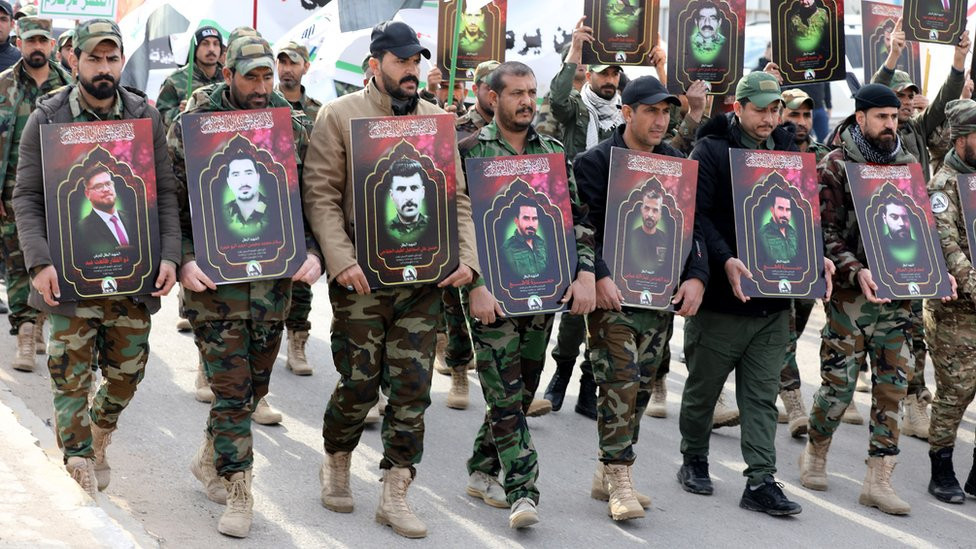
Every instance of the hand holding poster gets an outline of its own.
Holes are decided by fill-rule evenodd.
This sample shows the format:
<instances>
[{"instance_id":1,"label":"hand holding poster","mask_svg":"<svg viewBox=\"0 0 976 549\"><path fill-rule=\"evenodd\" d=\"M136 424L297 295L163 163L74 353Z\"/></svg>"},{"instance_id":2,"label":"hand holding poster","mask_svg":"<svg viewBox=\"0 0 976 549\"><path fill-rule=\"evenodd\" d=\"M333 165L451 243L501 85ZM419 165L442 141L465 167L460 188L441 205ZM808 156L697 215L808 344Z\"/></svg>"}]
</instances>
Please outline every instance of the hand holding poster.
<instances>
[{"instance_id":1,"label":"hand holding poster","mask_svg":"<svg viewBox=\"0 0 976 549\"><path fill-rule=\"evenodd\" d=\"M843 20L844 16L843 0L772 0L771 8L773 15L771 26L773 59L779 68L785 84L798 84L836 80L844 80L846 76L845 44Z\"/></svg>"},{"instance_id":2,"label":"hand holding poster","mask_svg":"<svg viewBox=\"0 0 976 549\"><path fill-rule=\"evenodd\" d=\"M854 203L863 246L874 281L878 285L877 296L883 299L914 299L947 297L952 294L951 285L931 210L920 165L916 163L905 165L885 165L846 163L846 171Z\"/></svg>"},{"instance_id":3,"label":"hand holding poster","mask_svg":"<svg viewBox=\"0 0 976 549\"><path fill-rule=\"evenodd\" d=\"M217 284L290 277L299 269L307 257L292 123L289 108L188 114L182 116L188 191L196 259L201 270Z\"/></svg>"},{"instance_id":4,"label":"hand holding poster","mask_svg":"<svg viewBox=\"0 0 976 549\"><path fill-rule=\"evenodd\" d=\"M624 306L671 310L671 299L680 282L680 277L690 250L693 235L698 162L614 147L611 151L603 252L603 259L610 268L615 283L622 294Z\"/></svg>"},{"instance_id":5,"label":"hand holding poster","mask_svg":"<svg viewBox=\"0 0 976 549\"><path fill-rule=\"evenodd\" d=\"M743 64L746 12L744 0L674 0L670 5L668 47L669 54L667 87L673 94L685 93L692 83L699 80L707 82L711 95L733 95L735 85L743 73Z\"/></svg>"},{"instance_id":6,"label":"hand holding poster","mask_svg":"<svg viewBox=\"0 0 976 549\"><path fill-rule=\"evenodd\" d=\"M488 289L498 301L506 316L530 315L557 312L566 308L561 300L572 281L577 262L576 247L564 154L554 154L511 156L487 158L470 158L466 160L468 188L471 199L479 259Z\"/></svg>"},{"instance_id":7,"label":"hand holding poster","mask_svg":"<svg viewBox=\"0 0 976 549\"><path fill-rule=\"evenodd\" d=\"M863 84L870 83L874 75L885 63L892 49L892 36L895 32L898 20L902 18L902 6L862 0L862 46L864 77ZM912 82L921 82L920 51L918 42L907 42L901 52L896 63L896 69L904 71L910 75Z\"/></svg>"},{"instance_id":8,"label":"hand holding poster","mask_svg":"<svg viewBox=\"0 0 976 549\"><path fill-rule=\"evenodd\" d=\"M594 41L585 44L582 51L582 60L583 64L608 65L651 65L651 50L658 45L659 0L585 0L584 8L585 24L593 29Z\"/></svg>"},{"instance_id":9,"label":"hand holding poster","mask_svg":"<svg viewBox=\"0 0 976 549\"><path fill-rule=\"evenodd\" d=\"M438 1L437 67L441 70L443 85L448 86L452 63L452 55L455 39L457 43L457 56L455 81L470 81L474 79L474 71L480 63L490 60L505 62L506 38L506 18L507 0L493 0L480 8L475 8L466 0ZM460 8L460 26L456 27Z\"/></svg>"},{"instance_id":10,"label":"hand holding poster","mask_svg":"<svg viewBox=\"0 0 976 549\"><path fill-rule=\"evenodd\" d=\"M903 26L907 41L913 41L955 45L965 29L967 4L966 0L905 0Z\"/></svg>"},{"instance_id":11,"label":"hand holding poster","mask_svg":"<svg viewBox=\"0 0 976 549\"><path fill-rule=\"evenodd\" d=\"M48 241L61 292L60 301L73 301L110 295L135 295L152 293L159 266L160 240L156 204L156 181L151 121L147 119L112 122L53 124L40 125Z\"/></svg>"},{"instance_id":12,"label":"hand holding poster","mask_svg":"<svg viewBox=\"0 0 976 549\"><path fill-rule=\"evenodd\" d=\"M753 276L753 280L741 279L743 294L753 297L816 298L825 296L826 282L823 276L824 264L824 251L820 218L819 192L815 156L811 153L730 149L730 154L738 256Z\"/></svg>"},{"instance_id":13,"label":"hand holding poster","mask_svg":"<svg viewBox=\"0 0 976 549\"><path fill-rule=\"evenodd\" d=\"M351 119L351 133L355 219L355 240L358 261L371 288L409 284L436 283L448 275L458 266L458 235L456 201L456 145L453 114L365 118Z\"/></svg>"}]
</instances>

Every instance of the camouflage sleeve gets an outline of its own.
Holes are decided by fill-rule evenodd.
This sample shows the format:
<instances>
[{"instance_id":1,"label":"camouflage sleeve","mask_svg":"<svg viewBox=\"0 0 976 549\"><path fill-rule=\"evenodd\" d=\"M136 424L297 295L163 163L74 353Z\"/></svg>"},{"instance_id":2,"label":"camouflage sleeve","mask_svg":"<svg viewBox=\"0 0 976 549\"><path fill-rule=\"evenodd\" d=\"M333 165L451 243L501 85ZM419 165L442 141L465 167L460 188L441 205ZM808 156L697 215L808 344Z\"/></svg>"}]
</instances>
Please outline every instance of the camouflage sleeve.
<instances>
[{"instance_id":1,"label":"camouflage sleeve","mask_svg":"<svg viewBox=\"0 0 976 549\"><path fill-rule=\"evenodd\" d=\"M933 213L948 271L956 278L960 292L968 296L976 296L976 273L970 260L965 253L963 244L966 237L963 217L959 203L958 189L956 177L937 175L929 183L929 194L931 198L941 193L946 199L947 208L937 214L933 208Z\"/></svg>"},{"instance_id":2,"label":"camouflage sleeve","mask_svg":"<svg viewBox=\"0 0 976 549\"><path fill-rule=\"evenodd\" d=\"M178 122L170 126L167 137L167 144L177 185L177 195L182 238L181 242L182 264L195 260L192 227L188 197L183 139L182 132L182 124Z\"/></svg>"},{"instance_id":3,"label":"camouflage sleeve","mask_svg":"<svg viewBox=\"0 0 976 549\"><path fill-rule=\"evenodd\" d=\"M155 105L161 116L165 127L168 129L172 126L173 122L180 111L179 107L180 99L172 78L167 78L163 84L158 95Z\"/></svg>"},{"instance_id":4,"label":"camouflage sleeve","mask_svg":"<svg viewBox=\"0 0 976 549\"><path fill-rule=\"evenodd\" d=\"M587 205L581 202L579 198L572 165L567 158L566 167L568 179L568 188L570 197L578 259L577 272L595 272L595 232L589 219Z\"/></svg>"},{"instance_id":5,"label":"camouflage sleeve","mask_svg":"<svg viewBox=\"0 0 976 549\"><path fill-rule=\"evenodd\" d=\"M560 70L551 81L549 93L550 99L550 111L555 120L562 124L567 125L575 124L577 114L577 104L569 98L573 89L573 82L578 64L572 63L563 63Z\"/></svg>"},{"instance_id":6,"label":"camouflage sleeve","mask_svg":"<svg viewBox=\"0 0 976 549\"><path fill-rule=\"evenodd\" d=\"M158 223L160 235L160 259L171 261L176 266L181 265L182 255L182 250L180 210L178 194L179 185L175 177L166 134L159 114L151 105L147 107L152 124L153 142L154 148L153 152L156 180Z\"/></svg>"},{"instance_id":7,"label":"camouflage sleeve","mask_svg":"<svg viewBox=\"0 0 976 549\"><path fill-rule=\"evenodd\" d=\"M856 273L865 267L858 259L853 251L849 250L844 237L849 213L846 206L845 195L845 184L846 174L841 155L828 155L818 168L820 195L821 219L825 254L836 266L836 279L845 280L853 287L857 288Z\"/></svg>"},{"instance_id":8,"label":"camouflage sleeve","mask_svg":"<svg viewBox=\"0 0 976 549\"><path fill-rule=\"evenodd\" d=\"M883 64L875 73L872 78L871 83L876 83L880 84L891 87L890 86L891 81L894 75L894 71L888 69Z\"/></svg>"},{"instance_id":9,"label":"camouflage sleeve","mask_svg":"<svg viewBox=\"0 0 976 549\"><path fill-rule=\"evenodd\" d=\"M945 109L948 102L959 98L962 92L965 81L965 74L950 67L949 74L945 82L935 97L918 119L919 125L923 136L927 137L939 127L946 119Z\"/></svg>"},{"instance_id":10,"label":"camouflage sleeve","mask_svg":"<svg viewBox=\"0 0 976 549\"><path fill-rule=\"evenodd\" d=\"M677 128L676 135L670 140L670 145L680 151L684 154L689 155L694 147L697 130L708 120L703 114L701 119L697 122L685 114Z\"/></svg>"},{"instance_id":11,"label":"camouflage sleeve","mask_svg":"<svg viewBox=\"0 0 976 549\"><path fill-rule=\"evenodd\" d=\"M296 164L298 176L300 193L304 185L304 160L308 146L308 119L302 111L293 111L293 128L296 151ZM303 223L306 251L312 255L319 259L323 272L325 267L324 259L323 255L306 216L303 207Z\"/></svg>"}]
</instances>

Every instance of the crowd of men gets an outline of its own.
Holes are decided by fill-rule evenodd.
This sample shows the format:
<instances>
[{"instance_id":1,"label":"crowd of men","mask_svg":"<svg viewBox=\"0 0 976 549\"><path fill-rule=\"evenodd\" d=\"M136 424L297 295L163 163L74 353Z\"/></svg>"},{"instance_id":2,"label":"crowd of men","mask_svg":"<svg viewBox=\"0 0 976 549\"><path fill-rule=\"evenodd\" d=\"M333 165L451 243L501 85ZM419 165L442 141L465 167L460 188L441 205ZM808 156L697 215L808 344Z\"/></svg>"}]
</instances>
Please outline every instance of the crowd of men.
<instances>
[{"instance_id":1,"label":"crowd of men","mask_svg":"<svg viewBox=\"0 0 976 549\"><path fill-rule=\"evenodd\" d=\"M651 499L635 490L633 480L641 418L664 416L674 314L685 317L683 360L688 368L679 417L682 461L676 479L690 494L712 495L708 444L713 428L740 424L745 481L740 506L775 516L801 513L776 481L775 425L782 420L794 437L809 437L798 468L803 487L827 490L827 452L839 421L863 422L851 399L860 384L872 393L867 470L859 502L895 515L911 511L890 485L902 432L930 440L930 493L943 502L961 503L976 492L976 468L962 488L952 468L956 431L976 389L976 279L957 191L957 175L976 172L976 102L963 69L970 43L967 31L955 47L951 72L928 106L919 110L920 88L894 66L906 43L898 28L884 67L854 95L855 109L821 144L811 134L813 101L801 88L784 89L775 63L740 79L732 102L709 98L704 81L675 96L665 87L667 55L659 46L652 53L657 75L627 80L622 66L581 65L582 46L594 36L582 18L541 107L533 70L519 62L483 62L474 73L471 107L455 102L439 73L428 75L428 89L420 90L421 58L431 58L412 27L388 21L373 28L362 88L323 105L307 95L301 79L310 66L308 49L292 42L274 51L255 29L240 27L225 38L215 26L196 29L189 62L165 80L154 107L144 93L118 85L125 58L120 28L111 20L90 19L54 39L50 20L0 1L0 61L11 61L0 75L0 136L3 185L0 222L12 335L18 337L13 369L32 371L36 354L48 354L58 440L68 473L93 497L112 480L107 453L119 417L133 397L148 358L151 316L178 282L182 327L192 332L200 361L195 396L212 405L199 449L190 464L208 499L225 506L216 528L226 536L246 537L252 523L253 424L282 421L265 399L282 336L288 332L288 368L298 376L314 371L303 351L309 336L312 285L325 273L332 312L331 351L339 379L324 414L321 503L336 514L354 511L349 469L365 426L382 416L382 491L375 519L405 537L425 537L428 529L406 500L422 457L433 370L452 376L448 407L468 407L468 370L475 367L486 404L484 423L473 437L466 492L493 507L509 508L512 529L537 524L539 461L526 418L560 410L582 345L585 350L577 412L596 421L598 466L592 478L591 497L607 501L614 521L642 518ZM40 125L140 118L152 121L161 258L154 294L136 297L103 297L63 303L48 243L40 146ZM293 278L217 285L197 266L189 205L181 114L272 108L289 107L305 217L307 257ZM459 266L438 284L371 288L355 255L350 119L445 113L456 114ZM553 355L556 371L542 398L536 397L555 317L551 313L508 318L486 286L479 264L462 159L564 153L577 256ZM821 384L808 414L800 390L795 346L815 302L745 297L740 280L750 276L736 249L729 156L730 148L806 152L817 155L828 288L821 351ZM602 255L611 148L616 147L699 162L693 242L670 312L627 307ZM925 302L881 299L861 241L844 162L888 164L922 163L944 254L959 295ZM935 370L935 397L923 384L926 342ZM736 410L723 401L723 384L734 371ZM16 49L6 41L16 18ZM100 187L93 173L85 189Z\"/></svg>"}]
</instances>

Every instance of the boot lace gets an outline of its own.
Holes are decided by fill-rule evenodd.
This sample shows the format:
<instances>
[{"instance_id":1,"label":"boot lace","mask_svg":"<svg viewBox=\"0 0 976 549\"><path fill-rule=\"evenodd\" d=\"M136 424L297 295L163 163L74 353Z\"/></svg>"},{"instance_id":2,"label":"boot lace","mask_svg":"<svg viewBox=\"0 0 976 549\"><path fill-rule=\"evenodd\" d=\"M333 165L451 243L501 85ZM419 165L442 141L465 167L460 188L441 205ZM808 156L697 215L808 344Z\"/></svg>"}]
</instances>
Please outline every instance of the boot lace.
<instances>
[{"instance_id":1,"label":"boot lace","mask_svg":"<svg viewBox=\"0 0 976 549\"><path fill-rule=\"evenodd\" d=\"M391 498L391 502L396 512L405 515L412 515L412 511L407 504L406 499L406 493L411 480L408 476L395 476L391 473L387 473L385 482L390 482Z\"/></svg>"},{"instance_id":2,"label":"boot lace","mask_svg":"<svg viewBox=\"0 0 976 549\"><path fill-rule=\"evenodd\" d=\"M92 493L92 475L89 474L89 470L87 463L83 466L77 467L72 470L71 475L72 479L78 483L86 493Z\"/></svg>"},{"instance_id":3,"label":"boot lace","mask_svg":"<svg viewBox=\"0 0 976 549\"><path fill-rule=\"evenodd\" d=\"M246 488L245 479L243 478L229 482L228 494L226 501L232 512L237 513L246 513L249 507L251 497Z\"/></svg>"},{"instance_id":4,"label":"boot lace","mask_svg":"<svg viewBox=\"0 0 976 549\"><path fill-rule=\"evenodd\" d=\"M115 430L107 430L101 429L103 434L99 439L99 444L95 445L94 451L96 462L103 462L105 459L106 447L111 444L112 436Z\"/></svg>"},{"instance_id":5,"label":"boot lace","mask_svg":"<svg viewBox=\"0 0 976 549\"><path fill-rule=\"evenodd\" d=\"M610 466L611 477L616 494L619 499L630 499L635 497L633 490L632 480L629 467L624 466Z\"/></svg>"},{"instance_id":6,"label":"boot lace","mask_svg":"<svg viewBox=\"0 0 976 549\"><path fill-rule=\"evenodd\" d=\"M331 473L330 477L333 490L337 492L341 492L345 493L348 486L349 486L350 470L349 462L351 458L351 453L345 453L341 455L337 454L332 454L331 459Z\"/></svg>"}]
</instances>

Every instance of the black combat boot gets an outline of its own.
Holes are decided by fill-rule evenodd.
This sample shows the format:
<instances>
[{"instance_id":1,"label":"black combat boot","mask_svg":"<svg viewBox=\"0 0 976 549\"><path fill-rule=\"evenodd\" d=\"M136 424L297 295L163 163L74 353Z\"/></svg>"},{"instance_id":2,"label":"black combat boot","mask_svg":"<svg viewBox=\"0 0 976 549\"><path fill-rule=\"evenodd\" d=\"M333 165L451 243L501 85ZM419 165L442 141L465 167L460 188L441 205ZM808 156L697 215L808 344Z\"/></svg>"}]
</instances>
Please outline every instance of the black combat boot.
<instances>
[{"instance_id":1,"label":"black combat boot","mask_svg":"<svg viewBox=\"0 0 976 549\"><path fill-rule=\"evenodd\" d=\"M677 480L681 484L683 489L691 493L703 495L712 495L713 491L713 486L709 474L707 457L698 455L683 455L683 464L677 474Z\"/></svg>"},{"instance_id":2,"label":"black combat boot","mask_svg":"<svg viewBox=\"0 0 976 549\"><path fill-rule=\"evenodd\" d=\"M580 380L580 390L576 406L575 407L575 412L593 420L597 420L597 386L593 378L591 369L583 368L582 374Z\"/></svg>"},{"instance_id":3,"label":"black combat boot","mask_svg":"<svg viewBox=\"0 0 976 549\"><path fill-rule=\"evenodd\" d=\"M965 494L959 484L954 473L952 458L953 448L943 448L934 452L930 451L929 455L931 463L931 478L928 487L928 492L941 501L948 503L960 504L965 502Z\"/></svg>"},{"instance_id":4,"label":"black combat boot","mask_svg":"<svg viewBox=\"0 0 976 549\"><path fill-rule=\"evenodd\" d=\"M559 411L563 403L567 387L571 377L574 366L574 362L557 362L557 366L556 371L545 391L545 399L550 401L552 405L552 411Z\"/></svg>"},{"instance_id":5,"label":"black combat boot","mask_svg":"<svg viewBox=\"0 0 976 549\"><path fill-rule=\"evenodd\" d=\"M964 488L966 493L972 496L976 496L976 449L974 449L974 462L969 474Z\"/></svg>"},{"instance_id":6,"label":"black combat boot","mask_svg":"<svg viewBox=\"0 0 976 549\"><path fill-rule=\"evenodd\" d=\"M800 505L789 500L782 491L782 484L776 482L770 474L763 478L763 482L757 487L752 487L747 483L740 502L740 507L746 509L765 513L772 516L782 516L799 514L803 509Z\"/></svg>"}]
</instances>

